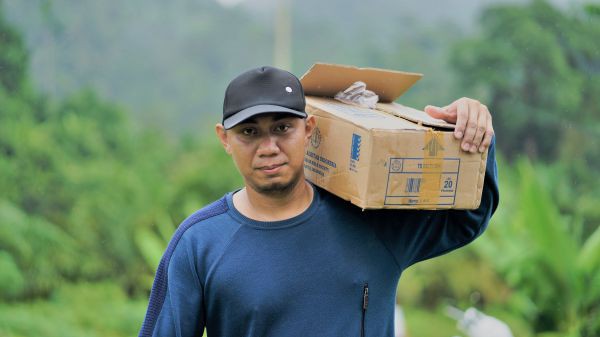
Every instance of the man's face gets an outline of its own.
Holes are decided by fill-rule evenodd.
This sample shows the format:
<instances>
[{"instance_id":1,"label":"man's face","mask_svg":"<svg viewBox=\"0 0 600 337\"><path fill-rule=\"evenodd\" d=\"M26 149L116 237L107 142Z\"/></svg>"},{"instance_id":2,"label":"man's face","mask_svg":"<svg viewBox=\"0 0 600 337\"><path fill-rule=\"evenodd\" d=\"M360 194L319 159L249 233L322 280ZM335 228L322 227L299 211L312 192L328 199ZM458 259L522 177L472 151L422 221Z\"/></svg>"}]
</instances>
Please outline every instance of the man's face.
<instances>
[{"instance_id":1,"label":"man's face","mask_svg":"<svg viewBox=\"0 0 600 337\"><path fill-rule=\"evenodd\" d=\"M300 182L304 179L303 166L304 154L315 124L314 117L309 116L306 120L291 115L273 114L265 114L247 120L228 130L224 129L221 124L217 125L216 131L227 152L231 155L237 167L244 179L246 186L262 194L275 195L285 194L290 191Z\"/></svg>"}]
</instances>

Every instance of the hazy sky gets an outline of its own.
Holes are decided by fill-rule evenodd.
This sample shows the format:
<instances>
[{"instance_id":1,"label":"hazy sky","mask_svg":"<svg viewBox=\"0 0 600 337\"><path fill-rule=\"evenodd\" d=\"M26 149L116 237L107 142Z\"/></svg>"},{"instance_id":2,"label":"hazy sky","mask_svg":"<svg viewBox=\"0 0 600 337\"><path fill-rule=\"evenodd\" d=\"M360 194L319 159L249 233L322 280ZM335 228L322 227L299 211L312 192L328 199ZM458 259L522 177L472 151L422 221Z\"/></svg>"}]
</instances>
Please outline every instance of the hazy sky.
<instances>
[{"instance_id":1,"label":"hazy sky","mask_svg":"<svg viewBox=\"0 0 600 337\"><path fill-rule=\"evenodd\" d=\"M429 17L432 20L444 20L448 19L467 26L473 23L481 9L491 4L512 3L519 3L524 4L530 2L530 0L451 0L447 1L431 0L421 0L417 1L401 1L400 3L406 14L411 14L424 20ZM225 7L240 6L259 13L270 12L280 0L215 0ZM600 2L600 0L549 0L549 2L563 8L578 4ZM344 1L317 1L319 7L333 7L343 5L352 5L352 1L342 2ZM298 2L309 11L312 11L310 3L314 1L304 0ZM368 3L375 4L380 1L375 0ZM284 0L290 2L294 0Z\"/></svg>"}]
</instances>

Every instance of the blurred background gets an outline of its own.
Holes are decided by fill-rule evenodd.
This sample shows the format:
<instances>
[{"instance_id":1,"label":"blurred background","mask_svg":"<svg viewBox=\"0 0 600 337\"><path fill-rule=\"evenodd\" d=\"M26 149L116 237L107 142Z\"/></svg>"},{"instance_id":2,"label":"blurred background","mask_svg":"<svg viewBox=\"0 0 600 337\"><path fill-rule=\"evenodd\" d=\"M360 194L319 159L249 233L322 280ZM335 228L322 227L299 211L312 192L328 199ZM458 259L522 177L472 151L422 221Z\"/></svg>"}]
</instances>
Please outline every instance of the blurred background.
<instances>
[{"instance_id":1,"label":"blurred background","mask_svg":"<svg viewBox=\"0 0 600 337\"><path fill-rule=\"evenodd\" d=\"M397 302L404 310L407 337L447 337L461 335L445 312L445 305L477 308L506 322L517 336L600 337L600 3L596 1L506 1L478 0L433 1L201 0L144 1L0 0L0 337L136 336L143 319L154 272L173 230L187 215L242 183L232 163L216 142L213 127L219 121L226 84L241 71L260 65L284 66L299 77L316 61L419 72L426 76L398 101L421 110L427 104L443 106L464 95L486 102L493 114L499 154L501 205L487 232L473 244L445 256L416 265L404 273L399 284Z\"/></svg>"}]
</instances>

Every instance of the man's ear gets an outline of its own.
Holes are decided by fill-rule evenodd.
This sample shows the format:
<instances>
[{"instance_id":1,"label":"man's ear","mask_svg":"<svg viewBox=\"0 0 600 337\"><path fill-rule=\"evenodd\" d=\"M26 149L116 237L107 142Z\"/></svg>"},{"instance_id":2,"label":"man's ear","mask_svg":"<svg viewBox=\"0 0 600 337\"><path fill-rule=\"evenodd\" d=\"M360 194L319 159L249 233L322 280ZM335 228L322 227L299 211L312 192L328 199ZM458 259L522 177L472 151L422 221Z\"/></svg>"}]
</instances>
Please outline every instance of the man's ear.
<instances>
[{"instance_id":1,"label":"man's ear","mask_svg":"<svg viewBox=\"0 0 600 337\"><path fill-rule=\"evenodd\" d=\"M312 115L310 115L306 118L305 123L305 132L306 136L305 143L305 147L307 147L309 143L315 128L316 124L316 118Z\"/></svg>"},{"instance_id":2,"label":"man's ear","mask_svg":"<svg viewBox=\"0 0 600 337\"><path fill-rule=\"evenodd\" d=\"M227 130L226 130L222 124L218 123L215 127L215 131L218 137L226 152L231 155L231 148L229 143Z\"/></svg>"}]
</instances>

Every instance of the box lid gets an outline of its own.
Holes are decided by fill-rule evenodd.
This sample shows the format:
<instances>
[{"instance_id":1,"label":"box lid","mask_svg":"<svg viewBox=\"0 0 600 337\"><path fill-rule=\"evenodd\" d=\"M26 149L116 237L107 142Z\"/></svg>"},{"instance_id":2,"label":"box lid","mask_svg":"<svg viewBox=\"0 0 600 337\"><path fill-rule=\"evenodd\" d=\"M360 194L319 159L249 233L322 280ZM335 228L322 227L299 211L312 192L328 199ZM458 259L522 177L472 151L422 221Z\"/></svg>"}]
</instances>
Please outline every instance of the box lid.
<instances>
[{"instance_id":1,"label":"box lid","mask_svg":"<svg viewBox=\"0 0 600 337\"><path fill-rule=\"evenodd\" d=\"M309 113L327 117L331 116L344 119L362 128L369 130L375 129L386 130L429 130L432 129L422 124L416 123L403 118L399 118L391 113L348 104L340 102L334 99L321 97L309 97L306 98L307 102L307 112Z\"/></svg>"},{"instance_id":2,"label":"box lid","mask_svg":"<svg viewBox=\"0 0 600 337\"><path fill-rule=\"evenodd\" d=\"M391 103L378 103L376 108L378 110L386 112L399 117L403 118L420 125L425 125L438 128L450 129L454 129L455 125L447 122L443 120L435 118L426 113L426 112L409 107L393 102Z\"/></svg>"},{"instance_id":3,"label":"box lid","mask_svg":"<svg viewBox=\"0 0 600 337\"><path fill-rule=\"evenodd\" d=\"M321 63L316 63L300 78L304 91L305 95L329 97L333 97L338 92L344 90L357 81L362 81L366 83L367 89L375 92L379 97L379 102L392 102L400 96L422 77L422 74L389 70L374 68L361 68L350 66Z\"/></svg>"}]
</instances>

